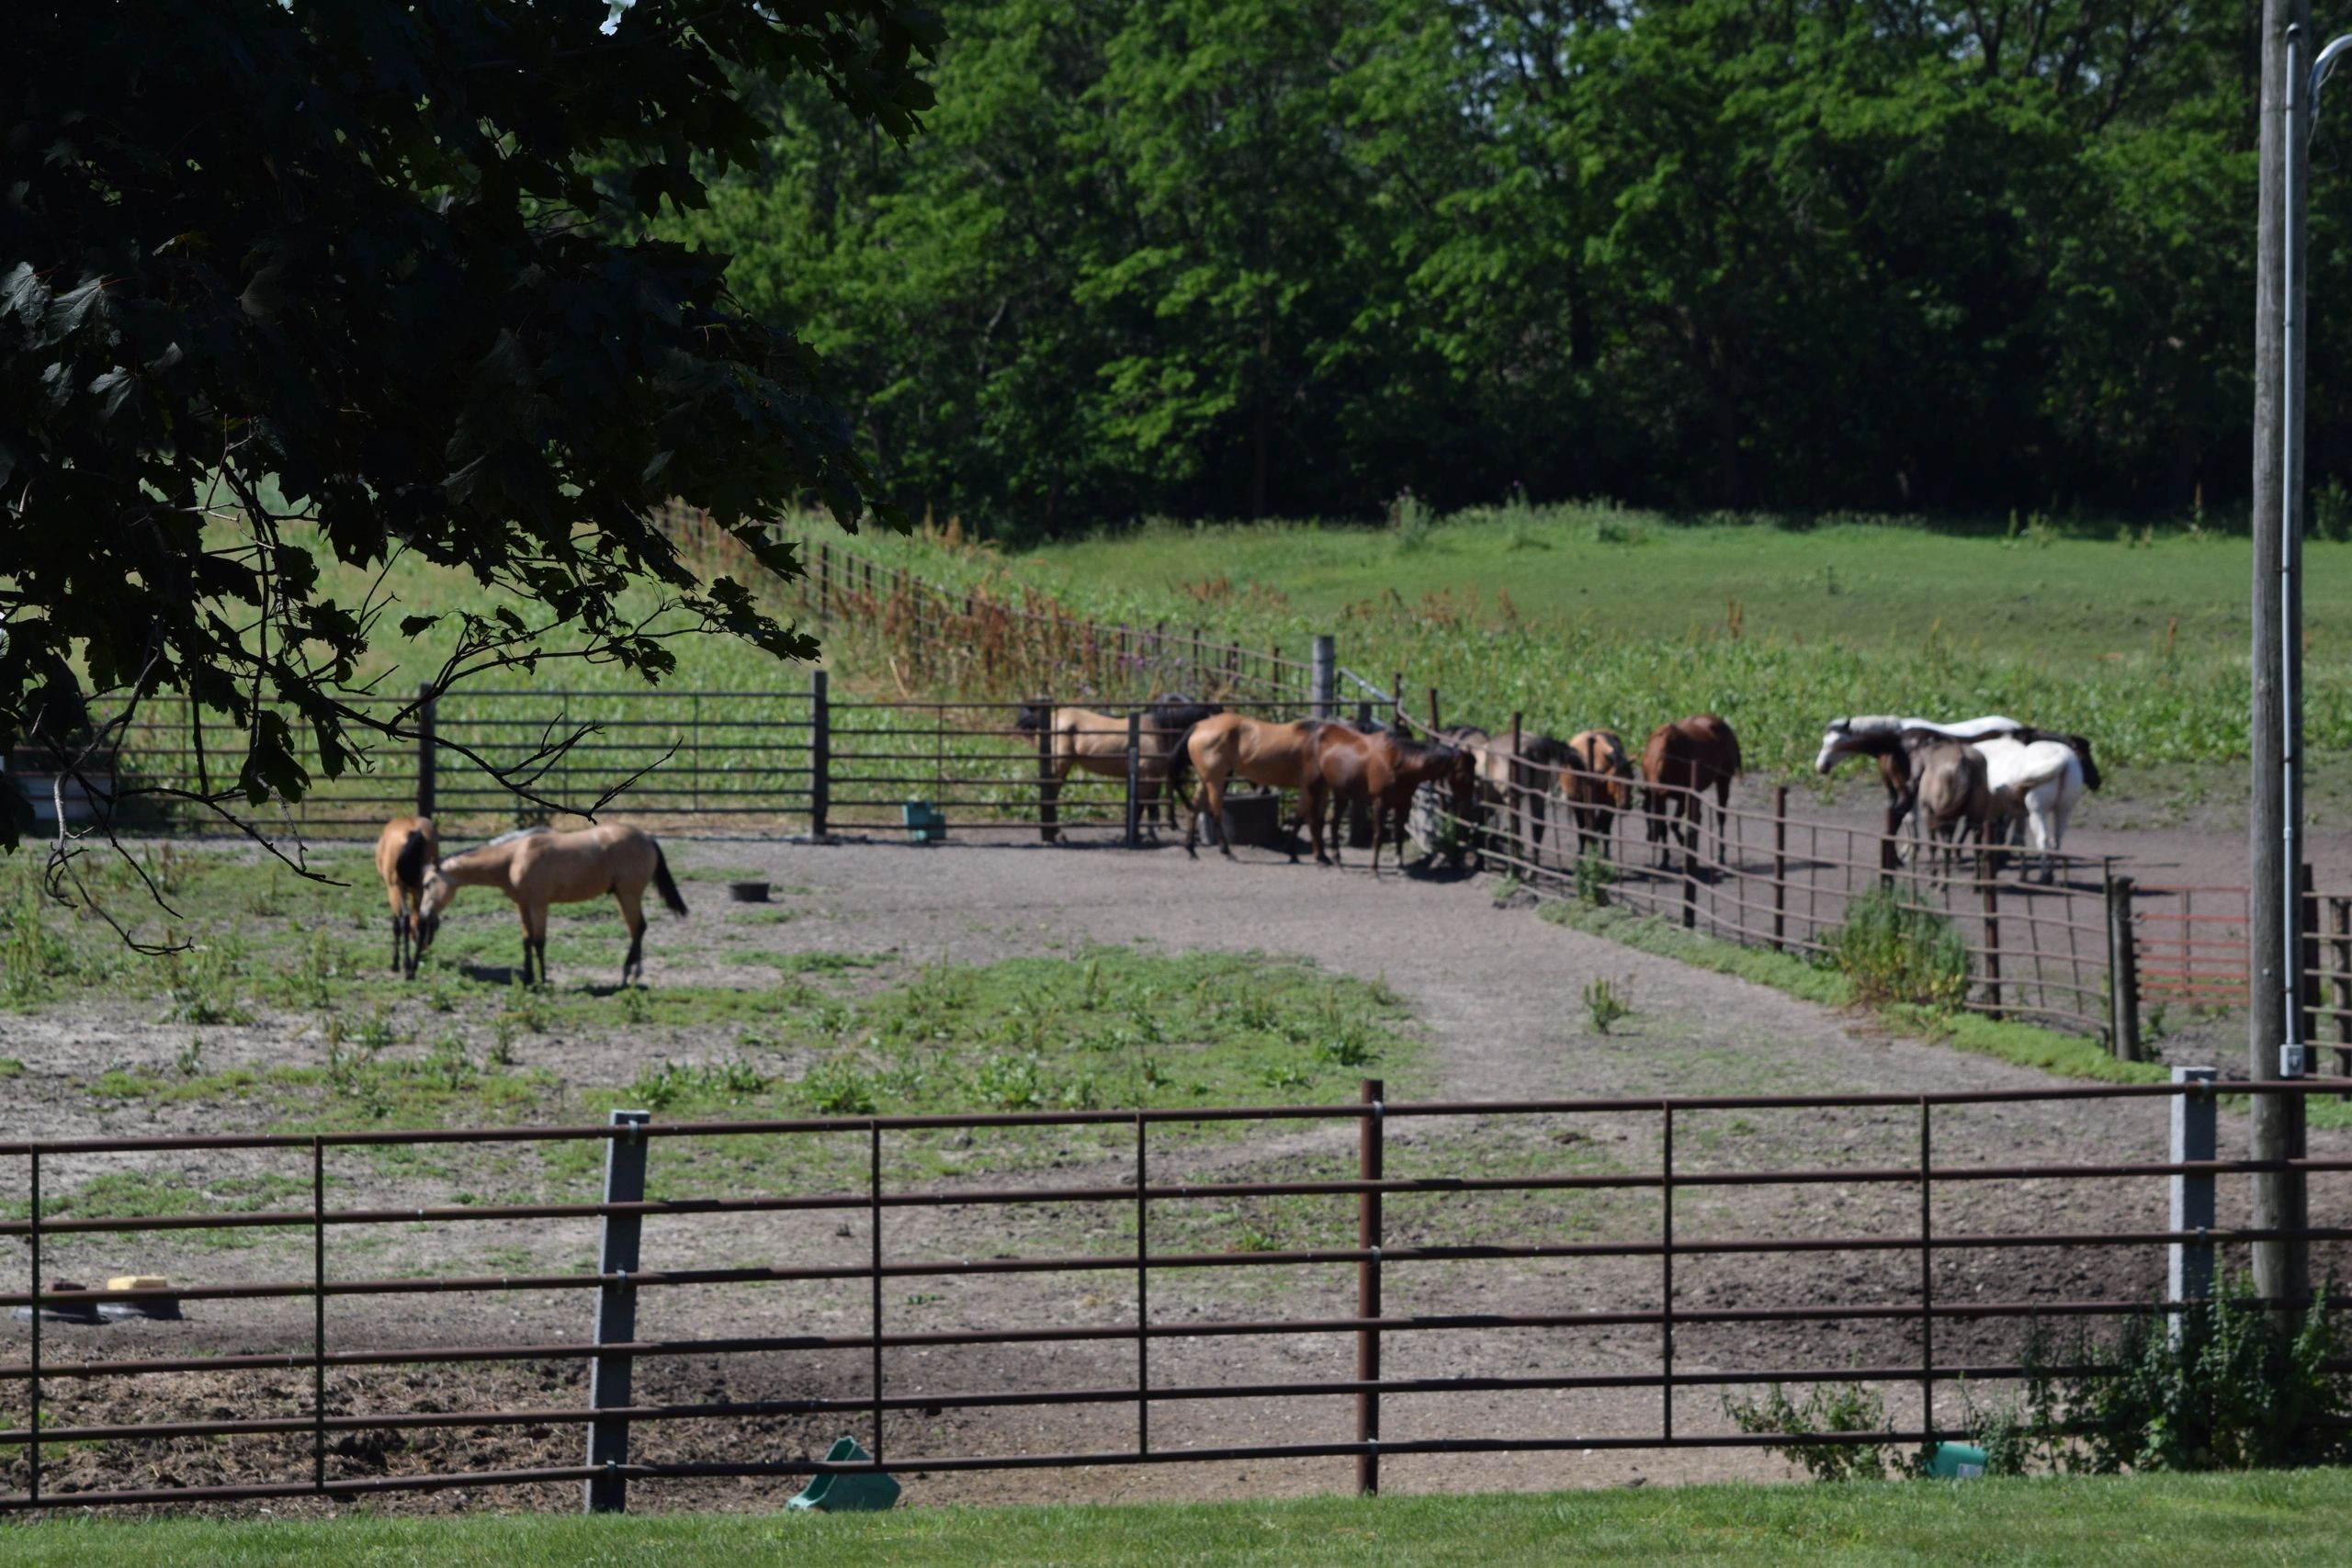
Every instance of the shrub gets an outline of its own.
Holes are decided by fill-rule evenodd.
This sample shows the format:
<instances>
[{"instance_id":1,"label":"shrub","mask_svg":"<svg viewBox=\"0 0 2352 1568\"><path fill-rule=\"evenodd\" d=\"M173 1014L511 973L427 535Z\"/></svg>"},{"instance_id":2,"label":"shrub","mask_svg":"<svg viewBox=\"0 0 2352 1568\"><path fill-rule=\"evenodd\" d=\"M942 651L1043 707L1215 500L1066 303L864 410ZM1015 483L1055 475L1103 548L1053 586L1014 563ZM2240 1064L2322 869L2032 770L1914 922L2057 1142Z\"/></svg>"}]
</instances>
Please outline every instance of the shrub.
<instances>
[{"instance_id":1,"label":"shrub","mask_svg":"<svg viewBox=\"0 0 2352 1568\"><path fill-rule=\"evenodd\" d=\"M848 1057L833 1057L815 1065L800 1080L800 1093L816 1112L826 1115L873 1115L878 1111L874 1079Z\"/></svg>"},{"instance_id":2,"label":"shrub","mask_svg":"<svg viewBox=\"0 0 2352 1568\"><path fill-rule=\"evenodd\" d=\"M1596 907L1605 907L1609 901L1609 890L1616 883L1617 875L1615 865L1596 850L1588 850L1579 855L1574 865L1575 896L1582 902Z\"/></svg>"},{"instance_id":3,"label":"shrub","mask_svg":"<svg viewBox=\"0 0 2352 1568\"><path fill-rule=\"evenodd\" d=\"M1781 1435L1883 1431L1887 1426L1883 1403L1874 1390L1863 1384L1816 1384L1808 1390L1802 1404L1792 1403L1780 1385L1774 1382L1760 1400L1724 1399L1724 1411L1743 1433ZM1794 1443L1768 1446L1768 1450L1801 1465L1816 1481L1884 1480L1890 1472L1886 1445L1878 1443Z\"/></svg>"},{"instance_id":4,"label":"shrub","mask_svg":"<svg viewBox=\"0 0 2352 1568\"><path fill-rule=\"evenodd\" d=\"M1965 942L1954 923L1939 912L1910 903L1883 885L1849 902L1846 922L1824 935L1828 963L1851 982L1857 1000L1872 1005L1904 1003L1936 1008L1952 1008L1964 1001L1971 977Z\"/></svg>"},{"instance_id":5,"label":"shrub","mask_svg":"<svg viewBox=\"0 0 2352 1568\"><path fill-rule=\"evenodd\" d=\"M1595 977L1583 987L1582 997L1590 1022L1597 1032L1606 1035L1613 1024L1632 1015L1634 1010L1630 1003L1631 980L1625 981L1623 990L1604 977Z\"/></svg>"}]
</instances>

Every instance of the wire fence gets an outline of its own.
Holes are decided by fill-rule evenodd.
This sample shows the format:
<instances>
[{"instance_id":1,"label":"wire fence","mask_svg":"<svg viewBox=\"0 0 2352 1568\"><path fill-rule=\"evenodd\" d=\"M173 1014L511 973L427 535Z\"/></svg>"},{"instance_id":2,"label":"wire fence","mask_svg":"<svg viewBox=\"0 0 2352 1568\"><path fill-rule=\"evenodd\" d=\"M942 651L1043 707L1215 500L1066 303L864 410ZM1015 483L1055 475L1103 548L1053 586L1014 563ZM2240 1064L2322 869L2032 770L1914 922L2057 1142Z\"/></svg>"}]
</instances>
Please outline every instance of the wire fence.
<instances>
[{"instance_id":1,"label":"wire fence","mask_svg":"<svg viewBox=\"0 0 2352 1568\"><path fill-rule=\"evenodd\" d=\"M2212 1158L2216 1086L2210 1082L1968 1092L1389 1103L1370 1081L1355 1104L665 1123L623 1111L606 1126L15 1141L0 1145L0 1167L26 1200L0 1226L27 1259L0 1275L0 1304L31 1309L0 1379L21 1395L0 1445L18 1483L0 1509L368 1495L405 1490L581 1483L591 1508L620 1508L633 1482L1346 1457L1365 1491L1394 1455L1930 1442L1968 1436L1967 1413L1948 1385L2023 1378L2031 1324L2143 1315L2209 1298L2226 1250L2266 1238L2338 1249L2352 1235L2324 1174L2352 1171L2352 1160ZM598 1201L329 1207L335 1161L495 1145L499 1156L602 1144L605 1182ZM305 1269L281 1278L93 1291L57 1284L43 1255L74 1236L186 1232L297 1239ZM86 1214L42 1190L63 1170L176 1168L196 1150L292 1163L304 1205L242 1213ZM595 1222L594 1262L574 1271L436 1276L345 1274L329 1258L371 1258L369 1234ZM586 1404L351 1408L347 1392L371 1369L585 1363L594 1370ZM521 1425L582 1432L581 1463L469 1470L461 1442L440 1469L353 1474L335 1434L486 1431ZM1015 1322L981 1308L948 1327L911 1317L907 1281L1045 1274L1102 1277L1128 1292L1120 1308ZM714 1337L639 1333L658 1300L708 1286L853 1292L805 1332ZM865 1446L864 1461L765 1458L740 1439L728 1459L671 1462L631 1452L631 1430L707 1422L734 1433L782 1414L835 1420ZM1725 1390L1809 1382L1869 1384L1897 1396L1887 1429L1754 1431L1726 1418ZM1206 1180L1169 1149L1185 1132L1234 1122L1307 1135L1351 1174ZM1155 1286L1236 1269L1299 1275L1352 1273L1352 1310L1306 1291L1288 1315L1206 1316L1182 1302L1155 1308ZM1108 1164L1003 1183L937 1174L944 1139L1043 1131L1100 1137ZM2134 1157L1986 1162L1951 1155L2023 1111L2111 1102L2107 1145ZM834 1180L763 1195L650 1196L694 1149L741 1148L763 1162L822 1145ZM57 1453L264 1439L284 1472L262 1482L178 1484L133 1458L58 1480ZM1092 1449L939 1447L931 1421L943 1411L1084 1406L1102 1416ZM200 1420L137 1419L137 1389L147 1381L249 1372L299 1379L289 1416L220 1408ZM2307 1227L2263 1231L2215 1223L2217 1177L2284 1170L2321 1191ZM47 1316L147 1303L198 1309L118 1357L59 1356ZM2066 1293L2007 1262L2051 1250L2074 1259L2112 1252L2170 1263L2173 1291ZM1183 1237L1228 1235L1234 1203L1272 1198L1321 1212L1342 1234L1302 1248L1185 1247ZM1489 1345L1505 1337L1555 1370L1463 1376L1397 1375L1383 1356L1435 1336ZM1810 1123L1847 1117L1843 1156L1775 1169L1742 1165L1736 1131L1779 1113ZM1237 1441L1215 1412L1245 1399L1331 1411L1329 1436ZM1249 1343L1334 1344L1352 1351L1352 1375L1232 1375ZM1521 1204L1476 1211L1496 1231L1435 1246L1390 1226L1414 1204L1486 1198ZM594 1303L577 1338L496 1338L518 1291ZM1839 1218L1758 1235L1733 1193L1836 1191ZM1580 1429L1538 1419L1537 1394L1651 1393L1647 1416ZM1082 1232L1125 1242L1080 1251L991 1250L1039 1212L1090 1215ZM1743 1286L1762 1257L1842 1254L1809 1288L1781 1300ZM1834 1326L1849 1336L1847 1364L1752 1358L1776 1330ZM718 1377L699 1400L638 1398L632 1371L690 1359ZM1390 1310L1385 1292L1430 1275L1472 1282L1478 1310ZM104 1379L117 1420L58 1422L44 1403L52 1383ZM390 1342L356 1338L335 1304L390 1296L418 1303ZM832 1239L795 1248L791 1262L740 1261L777 1236L752 1228L763 1215L817 1218ZM1043 1348L1095 1381L1054 1386L1001 1382L1008 1348ZM814 1390L825 1357L859 1368L849 1387L769 1400L727 1396L739 1377ZM1443 1163L1512 1134L1546 1155L1515 1168ZM944 1211L955 1225L952 1254L909 1249L916 1211ZM305 1309L282 1340L253 1348L273 1303ZM2226 1085L2237 1095L2337 1092L2340 1081ZM1476 1145L1395 1134L1448 1121L1476 1129ZM688 1267L642 1266L650 1226ZM2058 1212L2114 1216L2058 1232L2035 1222ZM1450 1418L1403 1396L1472 1395ZM1980 1201L2020 1183L2046 1198L2027 1206ZM1573 1152L1597 1139L1626 1151L1609 1164ZM1532 1272L1571 1263L1588 1293L1564 1296L1566 1275ZM235 1305L208 1330L203 1303Z\"/></svg>"}]
</instances>

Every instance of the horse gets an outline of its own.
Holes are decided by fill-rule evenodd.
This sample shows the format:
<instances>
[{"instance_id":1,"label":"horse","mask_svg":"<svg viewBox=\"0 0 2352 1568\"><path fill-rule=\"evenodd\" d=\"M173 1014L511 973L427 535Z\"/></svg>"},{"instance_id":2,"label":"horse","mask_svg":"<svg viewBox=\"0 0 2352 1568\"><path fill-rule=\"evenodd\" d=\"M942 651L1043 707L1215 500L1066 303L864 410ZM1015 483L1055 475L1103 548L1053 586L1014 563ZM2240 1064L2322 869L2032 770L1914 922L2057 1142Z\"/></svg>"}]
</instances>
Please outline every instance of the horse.
<instances>
[{"instance_id":1,"label":"horse","mask_svg":"<svg viewBox=\"0 0 2352 1568\"><path fill-rule=\"evenodd\" d=\"M1716 793L1718 842L1723 839L1729 785L1743 769L1736 734L1720 716L1700 715L1660 725L1648 738L1642 762L1650 842L1659 846L1659 865L1666 866L1671 855L1667 847L1669 833L1690 852L1697 853L1703 833L1704 817L1701 793L1712 786ZM1680 826L1670 826L1679 815Z\"/></svg>"},{"instance_id":2,"label":"horse","mask_svg":"<svg viewBox=\"0 0 2352 1568\"><path fill-rule=\"evenodd\" d=\"M1936 740L1919 747L1910 757L1917 785L1918 816L1930 845L1940 844L1944 866L1948 871L1957 860L1959 843L1973 828L1979 846L1984 843L1987 820L1993 809L1985 755L1973 745L1953 740Z\"/></svg>"},{"instance_id":3,"label":"horse","mask_svg":"<svg viewBox=\"0 0 2352 1568\"><path fill-rule=\"evenodd\" d=\"M610 894L617 903L631 939L621 976L624 987L640 977L645 920L640 899L650 880L668 910L682 917L688 912L655 839L632 826L609 824L580 830L521 829L435 863L425 875L421 907L427 922L435 922L462 886L488 886L502 889L516 907L524 932L523 983L537 984L548 984L546 949L548 905L587 901Z\"/></svg>"},{"instance_id":4,"label":"horse","mask_svg":"<svg viewBox=\"0 0 2352 1568\"><path fill-rule=\"evenodd\" d=\"M1324 801L1371 801L1374 818L1372 872L1378 877L1380 852L1392 819L1401 828L1421 784L1443 781L1451 790L1453 809L1458 816L1469 808L1477 782L1477 760L1470 751L1440 740L1418 740L1386 730L1368 732L1343 722L1310 724L1307 742L1318 777L1307 786L1306 810L1318 864L1324 861ZM1333 836L1329 864L1340 864L1340 836Z\"/></svg>"},{"instance_id":5,"label":"horse","mask_svg":"<svg viewBox=\"0 0 2352 1568\"><path fill-rule=\"evenodd\" d=\"M1054 705L1040 700L1017 705L1012 728L1024 732L1051 731L1048 776L1041 782L1041 807L1052 807L1072 769L1124 781L1126 772L1125 749L1129 715L1105 713L1072 705ZM1174 738L1201 719L1223 710L1216 705L1195 704L1177 694L1155 699L1139 711L1137 758L1138 809L1143 820L1156 828L1160 811L1160 791ZM1171 828L1176 815L1171 802L1166 812Z\"/></svg>"},{"instance_id":6,"label":"horse","mask_svg":"<svg viewBox=\"0 0 2352 1568\"><path fill-rule=\"evenodd\" d=\"M1185 840L1187 858L1194 858L1204 802L1219 848L1227 860L1233 857L1221 823L1226 782L1237 774L1250 782L1275 788L1304 791L1319 780L1307 735L1314 722L1269 722L1222 712L1204 719L1186 729L1170 750L1166 778L1171 801L1183 798L1183 777L1188 767L1199 772L1201 787L1192 805Z\"/></svg>"},{"instance_id":7,"label":"horse","mask_svg":"<svg viewBox=\"0 0 2352 1568\"><path fill-rule=\"evenodd\" d=\"M1916 806L1917 791L1910 753L1928 738L1973 742L2005 735L2030 743L2044 739L2057 740L2077 752L2087 789L2098 790L2100 780L2087 737L2043 730L2000 715L1988 715L1966 721L1948 723L1890 715L1834 718L1826 728L1815 771L1826 775L1846 756L1867 755L1876 759L1887 798L1886 835L1894 837Z\"/></svg>"},{"instance_id":8,"label":"horse","mask_svg":"<svg viewBox=\"0 0 2352 1568\"><path fill-rule=\"evenodd\" d=\"M1578 732L1566 742L1567 761L1559 767L1554 785L1574 821L1578 837L1579 854L1593 847L1606 855L1614 817L1631 806L1634 771L1621 739L1610 729L1594 729Z\"/></svg>"},{"instance_id":9,"label":"horse","mask_svg":"<svg viewBox=\"0 0 2352 1568\"><path fill-rule=\"evenodd\" d=\"M2068 820L2088 783L2082 754L2065 741L2055 739L2023 739L2004 735L1973 742L1985 760L1994 817L2006 821L2025 818L2031 848L2041 854L2041 882L2046 886L2054 883L2054 856L2061 850Z\"/></svg>"},{"instance_id":10,"label":"horse","mask_svg":"<svg viewBox=\"0 0 2352 1568\"><path fill-rule=\"evenodd\" d=\"M432 928L422 924L419 912L425 872L438 857L435 826L430 818L403 816L393 818L381 829L375 852L376 866L386 890L390 908L392 940L392 972L413 980L419 960L431 939Z\"/></svg>"}]
</instances>

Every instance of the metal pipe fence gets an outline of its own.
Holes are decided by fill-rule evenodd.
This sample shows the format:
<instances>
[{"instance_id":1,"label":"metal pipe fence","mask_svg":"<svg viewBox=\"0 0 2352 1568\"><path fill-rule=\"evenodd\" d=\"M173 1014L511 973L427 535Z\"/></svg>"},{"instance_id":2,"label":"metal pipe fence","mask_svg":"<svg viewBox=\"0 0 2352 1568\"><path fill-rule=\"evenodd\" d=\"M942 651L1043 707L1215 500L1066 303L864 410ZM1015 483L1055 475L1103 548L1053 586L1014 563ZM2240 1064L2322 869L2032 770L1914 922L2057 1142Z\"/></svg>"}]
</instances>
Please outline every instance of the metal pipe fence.
<instances>
[{"instance_id":1,"label":"metal pipe fence","mask_svg":"<svg viewBox=\"0 0 2352 1568\"><path fill-rule=\"evenodd\" d=\"M1966 1435L1962 1415L1938 1395L1953 1382L2020 1379L2030 1369L2000 1325L2177 1311L2186 1300L1938 1291L1938 1260L2042 1248L2167 1248L2177 1279L2211 1281L2215 1249L2261 1239L2352 1242L2352 1216L2330 1216L2290 1233L2150 1220L2072 1229L1955 1226L1966 1192L1996 1183L2169 1181L2176 1213L2209 1213L2216 1177L2284 1168L2309 1175L2352 1172L2352 1158L2207 1158L2217 1096L2342 1091L2341 1080L2258 1084L2203 1082L1926 1094L1764 1095L1385 1104L1376 1081L1352 1104L661 1123L631 1111L601 1126L15 1141L0 1145L30 1198L0 1232L27 1242L31 1270L0 1305L64 1309L152 1300L310 1303L308 1346L65 1359L46 1347L36 1310L23 1359L0 1362L0 1383L25 1389L23 1421L0 1431L26 1479L0 1509L191 1503L578 1481L592 1508L623 1507L630 1483L681 1479L1351 1457L1360 1488L1375 1490L1385 1455L1938 1441ZM602 1201L341 1209L327 1206L329 1155L368 1149L588 1143L607 1147ZM250 1213L85 1216L51 1212L40 1196L42 1163L199 1150L274 1151L308 1166L309 1207ZM308 1277L113 1292L60 1288L42 1271L42 1239L97 1232L130 1235L196 1227L308 1235ZM429 1278L344 1276L329 1269L329 1235L356 1227L590 1219L604 1227L594 1268L574 1272ZM1936 1129L1970 1107L2052 1106L2069 1101L2109 1101L2127 1145L2135 1100L2172 1124L2169 1158L1982 1163L1937 1155ZM1017 1273L1100 1273L1134 1281L1133 1310L1109 1320L914 1328L893 1317L886 1280ZM1132 1135L1132 1168L1103 1179L976 1186L934 1176L894 1182L883 1155L932 1134L1087 1127ZM479 1300L486 1322L514 1290L596 1292L593 1331L578 1340L453 1343L409 1328L407 1343L352 1345L330 1309L337 1300L408 1295ZM1628 1194L1639 1204L1623 1233L1600 1238L1401 1245L1384 1230L1384 1203L1415 1195ZM1389 1174L1390 1127L1438 1119L1542 1131L1641 1127L1650 1157L1597 1172L1566 1156L1516 1175ZM307 1375L306 1411L169 1421L53 1422L41 1409L46 1382L225 1373L247 1369ZM643 1337L635 1330L639 1297L711 1284L775 1286L820 1280L865 1286L862 1328L698 1337ZM586 1404L331 1410L329 1378L363 1368L593 1361L598 1371ZM663 1200L643 1196L675 1141L831 1140L864 1169L858 1185L767 1197ZM890 1241L887 1215L922 1208L980 1212L1061 1204L1133 1218L1132 1247L1084 1253L910 1256ZM1523 1375L1383 1375L1384 1339L1525 1330L1561 1336L1602 1328L1656 1334L1623 1370ZM339 1470L330 1434L517 1425L585 1428L583 1463L377 1475ZM1156 1166L1163 1136L1211 1122L1356 1130L1356 1177L1201 1182ZM271 1437L302 1439L281 1479L230 1484L50 1485L50 1450ZM1386 1312L1382 1285L1425 1266L1504 1268L1537 1258L1622 1263L1599 1306L1547 1306L1541 1292L1499 1312ZM1916 1390L1917 1412L1885 1432L1730 1430L1677 1394L1760 1384L1835 1382ZM1678 1282L1676 1262L1781 1253L1884 1255L1917 1262L1872 1298L1722 1302ZM660 1461L630 1454L632 1427L787 1415L840 1416L870 1459ZM1271 1250L1161 1250L1153 1228L1190 1206L1279 1196L1320 1199L1353 1211L1356 1243ZM1241 1318L1153 1309L1155 1275L1335 1266L1356 1269L1355 1310ZM1733 1112L1877 1112L1880 1145L1916 1153L1781 1168L1747 1168L1708 1156L1714 1117ZM920 1386L888 1353L1087 1344L1132 1347L1131 1375L1043 1388ZM643 1399L630 1393L638 1362L761 1358L803 1368L820 1351L860 1355L865 1386L784 1398ZM1133 1436L1084 1452L983 1451L934 1445L910 1414L1059 1406L1130 1406ZM1656 1393L1655 1427L1566 1434L1527 1427L1515 1398L1481 1402L1476 1433L1416 1431L1410 1395L1600 1390ZM1724 1235L1700 1224L1708 1191L1826 1186L1896 1200L1879 1227ZM849 1244L822 1263L640 1269L639 1231L701 1251L742 1246L741 1218L785 1208L838 1214ZM1331 1338L1354 1347L1354 1376L1204 1379L1154 1374L1152 1348L1269 1338ZM1344 1400L1329 1440L1194 1441L1153 1426L1152 1413L1193 1402ZM1709 1329L1840 1324L1873 1329L1865 1361L1841 1366L1677 1357L1677 1346ZM1698 1152L1677 1153L1678 1124Z\"/></svg>"}]
</instances>

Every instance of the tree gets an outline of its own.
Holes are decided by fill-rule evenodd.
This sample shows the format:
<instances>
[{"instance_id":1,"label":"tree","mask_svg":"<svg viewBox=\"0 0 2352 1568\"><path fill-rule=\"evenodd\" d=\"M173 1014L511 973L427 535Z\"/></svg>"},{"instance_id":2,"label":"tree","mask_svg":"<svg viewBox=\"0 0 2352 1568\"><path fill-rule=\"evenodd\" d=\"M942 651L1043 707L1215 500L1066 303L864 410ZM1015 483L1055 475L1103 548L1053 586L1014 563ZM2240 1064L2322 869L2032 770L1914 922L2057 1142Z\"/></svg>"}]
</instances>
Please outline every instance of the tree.
<instances>
[{"instance_id":1,"label":"tree","mask_svg":"<svg viewBox=\"0 0 2352 1568\"><path fill-rule=\"evenodd\" d=\"M340 604L320 591L321 555L370 568L404 555L467 571L510 598L494 615L466 615L435 690L485 669L559 659L610 660L655 680L674 662L663 642L682 627L731 634L776 657L808 657L814 642L761 612L751 585L694 571L653 519L669 497L706 509L772 574L797 575L799 562L760 526L776 510L813 495L847 528L884 509L820 359L795 335L746 316L727 290L724 255L639 234L655 213L700 206L707 176L754 157L770 126L734 83L807 80L842 114L903 141L933 100L919 73L942 37L937 18L910 0L29 0L14 7L0 63L0 757L28 749L84 779L104 808L128 798L100 770L109 739L158 694L186 694L221 772L174 795L243 826L242 810L362 765L371 746L413 734L416 705L370 710L347 689L368 646L391 632L381 598ZM622 610L623 591L650 581L673 614L659 623ZM17 844L22 804L6 790L0 843ZM52 892L71 879L71 843L52 856ZM520 789L545 756L503 773Z\"/></svg>"}]
</instances>

